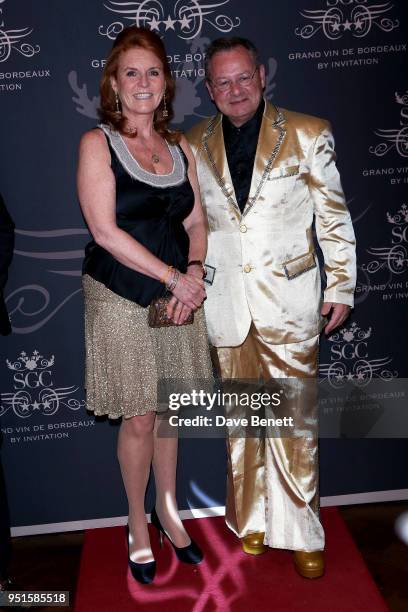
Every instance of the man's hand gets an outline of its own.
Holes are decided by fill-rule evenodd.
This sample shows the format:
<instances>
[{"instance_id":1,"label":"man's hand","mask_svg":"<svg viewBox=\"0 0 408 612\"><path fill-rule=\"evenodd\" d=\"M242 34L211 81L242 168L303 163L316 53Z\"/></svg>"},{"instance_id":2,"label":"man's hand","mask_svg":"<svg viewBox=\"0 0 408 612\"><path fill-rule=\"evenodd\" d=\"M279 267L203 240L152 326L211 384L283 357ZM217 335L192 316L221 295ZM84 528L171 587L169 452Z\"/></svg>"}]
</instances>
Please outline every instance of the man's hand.
<instances>
[{"instance_id":1,"label":"man's hand","mask_svg":"<svg viewBox=\"0 0 408 612\"><path fill-rule=\"evenodd\" d=\"M329 318L328 322L324 329L326 335L330 334L334 329L342 325L349 315L351 309L350 306L344 304L328 302L324 302L321 310L321 314ZM331 315L329 316L330 311L331 311Z\"/></svg>"}]
</instances>

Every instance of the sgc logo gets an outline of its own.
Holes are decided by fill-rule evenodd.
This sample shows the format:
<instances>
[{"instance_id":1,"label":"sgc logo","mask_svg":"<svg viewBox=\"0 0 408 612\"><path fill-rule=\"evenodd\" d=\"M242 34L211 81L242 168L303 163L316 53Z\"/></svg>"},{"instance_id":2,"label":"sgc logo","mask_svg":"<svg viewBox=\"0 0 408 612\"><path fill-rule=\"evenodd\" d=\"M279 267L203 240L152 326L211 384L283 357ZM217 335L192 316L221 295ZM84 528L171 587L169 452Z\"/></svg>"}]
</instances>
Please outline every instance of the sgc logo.
<instances>
[{"instance_id":1,"label":"sgc logo","mask_svg":"<svg viewBox=\"0 0 408 612\"><path fill-rule=\"evenodd\" d=\"M6 363L8 368L12 373L13 392L1 394L0 417L11 409L15 415L21 418L28 418L38 413L44 416L52 416L58 411L61 404L72 410L77 410L85 405L85 400L80 401L74 398L66 399L78 390L77 386L55 388L52 378L52 367L55 363L55 357L45 358L36 349L30 356L23 350L17 360L13 362L7 359Z\"/></svg>"}]
</instances>

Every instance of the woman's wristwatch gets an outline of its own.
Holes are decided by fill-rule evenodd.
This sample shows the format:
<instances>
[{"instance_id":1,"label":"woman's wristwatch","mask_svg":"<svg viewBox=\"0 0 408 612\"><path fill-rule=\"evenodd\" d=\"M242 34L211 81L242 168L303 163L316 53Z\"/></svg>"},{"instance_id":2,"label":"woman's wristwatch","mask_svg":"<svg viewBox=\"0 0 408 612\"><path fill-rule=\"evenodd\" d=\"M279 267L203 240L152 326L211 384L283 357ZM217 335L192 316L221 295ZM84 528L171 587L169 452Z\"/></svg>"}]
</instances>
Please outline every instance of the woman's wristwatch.
<instances>
[{"instance_id":1,"label":"woman's wristwatch","mask_svg":"<svg viewBox=\"0 0 408 612\"><path fill-rule=\"evenodd\" d=\"M187 268L191 266L199 266L201 269L203 274L202 278L204 279L206 276L206 269L202 261L200 260L192 260L188 262L187 267Z\"/></svg>"}]
</instances>

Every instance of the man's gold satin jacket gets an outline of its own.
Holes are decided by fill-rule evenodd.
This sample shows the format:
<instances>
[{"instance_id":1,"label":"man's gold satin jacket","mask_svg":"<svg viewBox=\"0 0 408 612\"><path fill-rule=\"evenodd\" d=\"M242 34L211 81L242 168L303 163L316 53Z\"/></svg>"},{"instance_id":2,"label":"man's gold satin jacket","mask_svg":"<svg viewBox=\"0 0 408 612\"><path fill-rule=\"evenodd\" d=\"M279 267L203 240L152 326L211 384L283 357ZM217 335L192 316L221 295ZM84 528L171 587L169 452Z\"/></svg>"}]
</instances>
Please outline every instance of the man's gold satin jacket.
<instances>
[{"instance_id":1,"label":"man's gold satin jacket","mask_svg":"<svg viewBox=\"0 0 408 612\"><path fill-rule=\"evenodd\" d=\"M237 204L224 148L221 114L195 125L187 135L195 156L203 205L208 217L209 237L206 263L216 269L212 286L207 284L206 317L211 344L218 347L239 345L246 339L252 320L265 342L280 344L304 341L320 333L324 322L320 314L321 302L320 274L312 234L312 224L314 218L317 238L323 253L327 280L324 301L342 303L352 306L355 283L355 237L335 162L334 144L329 124L324 120L276 108L266 101L258 142L249 198L242 215Z\"/></svg>"}]
</instances>

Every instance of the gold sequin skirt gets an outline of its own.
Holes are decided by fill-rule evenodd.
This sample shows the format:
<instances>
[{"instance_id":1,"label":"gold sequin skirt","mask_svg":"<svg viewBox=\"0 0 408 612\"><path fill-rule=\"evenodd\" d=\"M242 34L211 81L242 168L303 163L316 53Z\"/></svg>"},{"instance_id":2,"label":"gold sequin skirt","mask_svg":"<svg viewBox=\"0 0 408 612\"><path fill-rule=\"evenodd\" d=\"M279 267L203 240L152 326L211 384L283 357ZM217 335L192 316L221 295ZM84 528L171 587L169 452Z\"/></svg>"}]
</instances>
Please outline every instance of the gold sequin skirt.
<instances>
[{"instance_id":1,"label":"gold sequin skirt","mask_svg":"<svg viewBox=\"0 0 408 612\"><path fill-rule=\"evenodd\" d=\"M193 325L150 328L147 321L148 309L141 306L116 294L88 275L84 275L82 279L85 302L85 339L86 355L85 384L87 396L87 409L93 411L95 415L107 415L111 418L130 417L143 414L157 410L157 385L159 380L168 378L195 380L213 378L203 308L195 313Z\"/></svg>"}]
</instances>

